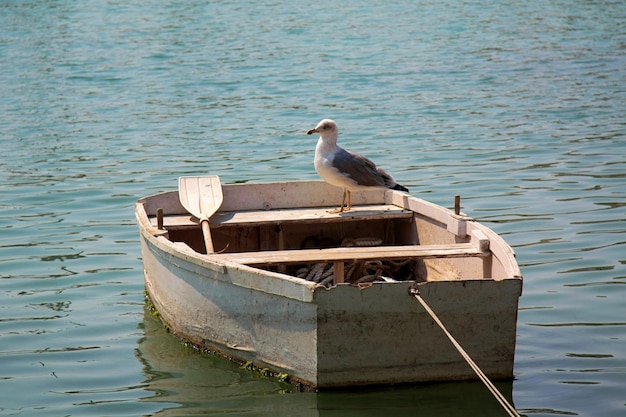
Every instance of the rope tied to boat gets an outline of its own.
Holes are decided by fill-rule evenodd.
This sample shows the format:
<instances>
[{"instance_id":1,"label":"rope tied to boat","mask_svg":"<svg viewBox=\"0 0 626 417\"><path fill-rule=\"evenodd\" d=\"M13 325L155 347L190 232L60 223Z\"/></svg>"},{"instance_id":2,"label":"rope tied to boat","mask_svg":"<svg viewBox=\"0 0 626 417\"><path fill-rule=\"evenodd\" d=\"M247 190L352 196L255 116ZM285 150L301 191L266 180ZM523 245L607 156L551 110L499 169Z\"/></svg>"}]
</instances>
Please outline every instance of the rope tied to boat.
<instances>
[{"instance_id":1,"label":"rope tied to boat","mask_svg":"<svg viewBox=\"0 0 626 417\"><path fill-rule=\"evenodd\" d=\"M444 333L464 359L508 414L509 416L516 417L521 417L513 405L510 404L506 398L495 386L458 342L456 340L447 329L443 323L422 297L418 288L409 288L409 294L413 295Z\"/></svg>"}]
</instances>

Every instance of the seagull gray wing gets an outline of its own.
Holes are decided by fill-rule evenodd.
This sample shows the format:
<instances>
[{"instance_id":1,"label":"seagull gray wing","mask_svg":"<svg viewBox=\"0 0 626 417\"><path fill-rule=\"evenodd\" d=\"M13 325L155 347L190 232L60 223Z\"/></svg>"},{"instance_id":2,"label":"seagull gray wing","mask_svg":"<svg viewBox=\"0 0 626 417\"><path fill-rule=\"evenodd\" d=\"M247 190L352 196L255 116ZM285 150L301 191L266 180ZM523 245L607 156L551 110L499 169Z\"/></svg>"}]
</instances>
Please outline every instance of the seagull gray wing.
<instances>
[{"instance_id":1,"label":"seagull gray wing","mask_svg":"<svg viewBox=\"0 0 626 417\"><path fill-rule=\"evenodd\" d=\"M351 152L337 146L338 150L334 156L332 163L333 167L339 171L343 175L354 181L357 185L364 186L386 186L385 180L373 162L364 156L356 153Z\"/></svg>"}]
</instances>

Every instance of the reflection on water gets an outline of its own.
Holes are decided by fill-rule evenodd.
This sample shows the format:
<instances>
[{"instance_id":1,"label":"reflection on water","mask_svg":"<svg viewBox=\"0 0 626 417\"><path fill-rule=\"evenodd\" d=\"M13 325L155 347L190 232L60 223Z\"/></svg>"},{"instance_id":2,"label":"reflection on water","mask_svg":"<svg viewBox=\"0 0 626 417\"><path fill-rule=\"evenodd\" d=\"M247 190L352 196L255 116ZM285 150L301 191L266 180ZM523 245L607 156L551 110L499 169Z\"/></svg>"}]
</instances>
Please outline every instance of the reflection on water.
<instances>
[{"instance_id":1,"label":"reflection on water","mask_svg":"<svg viewBox=\"0 0 626 417\"><path fill-rule=\"evenodd\" d=\"M503 416L503 409L480 382L406 385L394 387L347 389L324 392L298 392L298 388L247 370L218 355L199 352L168 332L146 306L142 325L143 335L138 344L136 355L146 375L145 388L153 394L142 401L157 402L163 407L155 416L202 415L217 413L229 413L264 416L290 415L307 416L377 416L383 413L398 416L432 415L441 417L458 416L461 409L466 415ZM511 401L512 382L500 382L495 385Z\"/></svg>"}]
</instances>

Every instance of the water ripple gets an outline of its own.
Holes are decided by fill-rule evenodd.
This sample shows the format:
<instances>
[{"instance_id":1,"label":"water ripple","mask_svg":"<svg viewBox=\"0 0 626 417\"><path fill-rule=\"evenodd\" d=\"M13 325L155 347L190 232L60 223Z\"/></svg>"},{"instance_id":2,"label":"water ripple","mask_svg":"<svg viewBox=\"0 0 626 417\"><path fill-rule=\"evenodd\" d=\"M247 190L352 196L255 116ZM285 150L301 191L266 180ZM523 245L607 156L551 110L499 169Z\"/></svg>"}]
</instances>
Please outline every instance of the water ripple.
<instances>
[{"instance_id":1,"label":"water ripple","mask_svg":"<svg viewBox=\"0 0 626 417\"><path fill-rule=\"evenodd\" d=\"M375 159L416 195L451 208L454 194L461 194L464 212L495 229L513 245L524 274L524 293L521 297L513 393L520 412L533 415L622 415L623 380L626 364L621 344L626 337L624 323L626 202L624 153L626 101L626 9L623 2L461 2L457 0L354 4L326 0L312 4L217 2L58 2L0 2L2 111L0 171L0 332L3 342L0 363L0 390L17 394L3 400L0 413L39 415L133 415L222 412L276 415L277 403L290 413L328 414L328 410L361 415L383 410L356 392L339 396L284 396L280 385L246 379L245 374L202 356L192 356L175 341L145 360L142 268L132 208L136 198L174 188L179 175L219 174L225 183L317 179L311 162L315 141L304 133L322 118L333 117L340 123L342 145ZM397 414L451 414L432 403L455 404L467 397L482 399L473 389L456 385L453 389L420 387L408 390L400 400L385 390L367 394ZM413 404L422 397L427 409L391 409L389 404ZM220 382L206 388L208 371Z\"/></svg>"}]
</instances>

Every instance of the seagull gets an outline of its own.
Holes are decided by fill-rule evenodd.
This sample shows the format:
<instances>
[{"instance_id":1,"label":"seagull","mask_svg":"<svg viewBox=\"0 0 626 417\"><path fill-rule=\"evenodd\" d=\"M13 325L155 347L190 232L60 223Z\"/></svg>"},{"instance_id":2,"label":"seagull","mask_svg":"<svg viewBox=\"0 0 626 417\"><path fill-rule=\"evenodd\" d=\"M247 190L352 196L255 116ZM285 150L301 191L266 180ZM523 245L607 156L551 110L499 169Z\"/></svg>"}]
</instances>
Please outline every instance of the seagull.
<instances>
[{"instance_id":1,"label":"seagull","mask_svg":"<svg viewBox=\"0 0 626 417\"><path fill-rule=\"evenodd\" d=\"M344 189L341 206L330 212L339 213L351 210L351 191L375 188L386 188L408 192L409 190L396 182L392 176L381 168L377 167L371 160L362 155L345 150L337 145L338 131L337 125L333 120L324 119L313 129L307 131L307 136L316 133L320 135L316 148L314 162L315 169L322 179L330 184ZM347 207L345 206L347 195Z\"/></svg>"}]
</instances>

